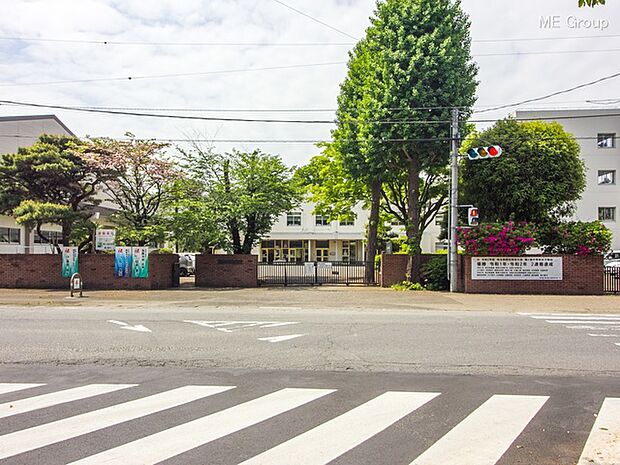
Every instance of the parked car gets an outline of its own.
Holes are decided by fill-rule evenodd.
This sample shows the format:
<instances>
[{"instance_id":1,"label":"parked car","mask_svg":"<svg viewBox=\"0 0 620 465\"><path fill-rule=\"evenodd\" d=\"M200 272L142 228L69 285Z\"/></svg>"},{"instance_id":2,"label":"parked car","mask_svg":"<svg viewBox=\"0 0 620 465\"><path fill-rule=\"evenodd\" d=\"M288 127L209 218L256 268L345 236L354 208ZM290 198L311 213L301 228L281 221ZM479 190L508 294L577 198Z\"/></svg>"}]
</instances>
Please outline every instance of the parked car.
<instances>
[{"instance_id":1,"label":"parked car","mask_svg":"<svg viewBox=\"0 0 620 465\"><path fill-rule=\"evenodd\" d=\"M187 253L179 254L180 276L184 277L191 276L195 274L195 256L191 254Z\"/></svg>"}]
</instances>

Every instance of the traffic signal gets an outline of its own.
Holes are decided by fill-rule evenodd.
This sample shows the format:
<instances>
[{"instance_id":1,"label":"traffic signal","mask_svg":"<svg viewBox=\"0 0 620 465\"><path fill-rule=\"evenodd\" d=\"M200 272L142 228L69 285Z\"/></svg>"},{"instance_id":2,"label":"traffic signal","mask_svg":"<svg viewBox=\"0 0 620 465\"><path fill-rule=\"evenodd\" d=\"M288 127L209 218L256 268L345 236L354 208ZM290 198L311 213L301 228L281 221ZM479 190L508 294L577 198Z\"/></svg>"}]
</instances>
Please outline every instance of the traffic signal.
<instances>
[{"instance_id":1,"label":"traffic signal","mask_svg":"<svg viewBox=\"0 0 620 465\"><path fill-rule=\"evenodd\" d=\"M496 145L495 146L475 148L469 149L467 152L468 158L471 160L483 159L488 158L494 158L499 157L502 153L502 148Z\"/></svg>"},{"instance_id":2,"label":"traffic signal","mask_svg":"<svg viewBox=\"0 0 620 465\"><path fill-rule=\"evenodd\" d=\"M469 226L478 226L479 224L479 209L476 207L472 207L468 209L468 222Z\"/></svg>"}]
</instances>

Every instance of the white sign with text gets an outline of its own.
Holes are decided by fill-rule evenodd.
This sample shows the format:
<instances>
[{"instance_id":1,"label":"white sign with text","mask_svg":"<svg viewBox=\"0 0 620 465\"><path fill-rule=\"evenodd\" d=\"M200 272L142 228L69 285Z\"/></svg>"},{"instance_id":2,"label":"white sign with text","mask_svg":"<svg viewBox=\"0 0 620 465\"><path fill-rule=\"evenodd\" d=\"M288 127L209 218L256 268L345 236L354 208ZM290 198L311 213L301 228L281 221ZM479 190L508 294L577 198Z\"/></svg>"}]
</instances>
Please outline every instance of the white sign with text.
<instances>
[{"instance_id":1,"label":"white sign with text","mask_svg":"<svg viewBox=\"0 0 620 465\"><path fill-rule=\"evenodd\" d=\"M473 257L471 262L472 266L471 274L473 280L494 280L549 281L561 281L563 278L563 261L561 257L495 257L489 258Z\"/></svg>"}]
</instances>

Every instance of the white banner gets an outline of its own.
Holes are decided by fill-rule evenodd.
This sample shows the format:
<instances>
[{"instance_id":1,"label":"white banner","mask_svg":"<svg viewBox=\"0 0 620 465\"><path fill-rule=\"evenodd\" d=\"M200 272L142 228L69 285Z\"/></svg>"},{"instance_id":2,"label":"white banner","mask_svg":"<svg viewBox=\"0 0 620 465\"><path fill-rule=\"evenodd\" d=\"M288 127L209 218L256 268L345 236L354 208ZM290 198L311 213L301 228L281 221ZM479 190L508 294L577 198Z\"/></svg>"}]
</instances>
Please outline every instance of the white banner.
<instances>
[{"instance_id":1,"label":"white banner","mask_svg":"<svg viewBox=\"0 0 620 465\"><path fill-rule=\"evenodd\" d=\"M473 257L471 261L472 268L471 273L472 280L488 280L559 281L563 280L563 262L562 257Z\"/></svg>"}]
</instances>

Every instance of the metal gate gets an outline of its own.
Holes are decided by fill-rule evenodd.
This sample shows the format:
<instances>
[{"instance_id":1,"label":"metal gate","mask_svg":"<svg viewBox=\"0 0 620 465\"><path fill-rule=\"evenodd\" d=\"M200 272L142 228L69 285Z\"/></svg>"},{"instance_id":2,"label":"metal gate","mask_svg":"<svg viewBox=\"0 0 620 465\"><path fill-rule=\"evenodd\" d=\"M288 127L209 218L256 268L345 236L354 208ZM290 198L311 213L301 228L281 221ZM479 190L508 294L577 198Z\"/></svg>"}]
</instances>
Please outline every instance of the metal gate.
<instances>
[{"instance_id":1,"label":"metal gate","mask_svg":"<svg viewBox=\"0 0 620 465\"><path fill-rule=\"evenodd\" d=\"M366 262L316 262L294 263L283 262L265 263L260 262L258 266L258 282L260 286L265 285L305 285L309 286L320 285L374 285L379 283L379 271L373 262L374 276L374 282L370 282L366 277Z\"/></svg>"},{"instance_id":2,"label":"metal gate","mask_svg":"<svg viewBox=\"0 0 620 465\"><path fill-rule=\"evenodd\" d=\"M620 267L605 267L604 274L604 292L617 294L620 293Z\"/></svg>"}]
</instances>

